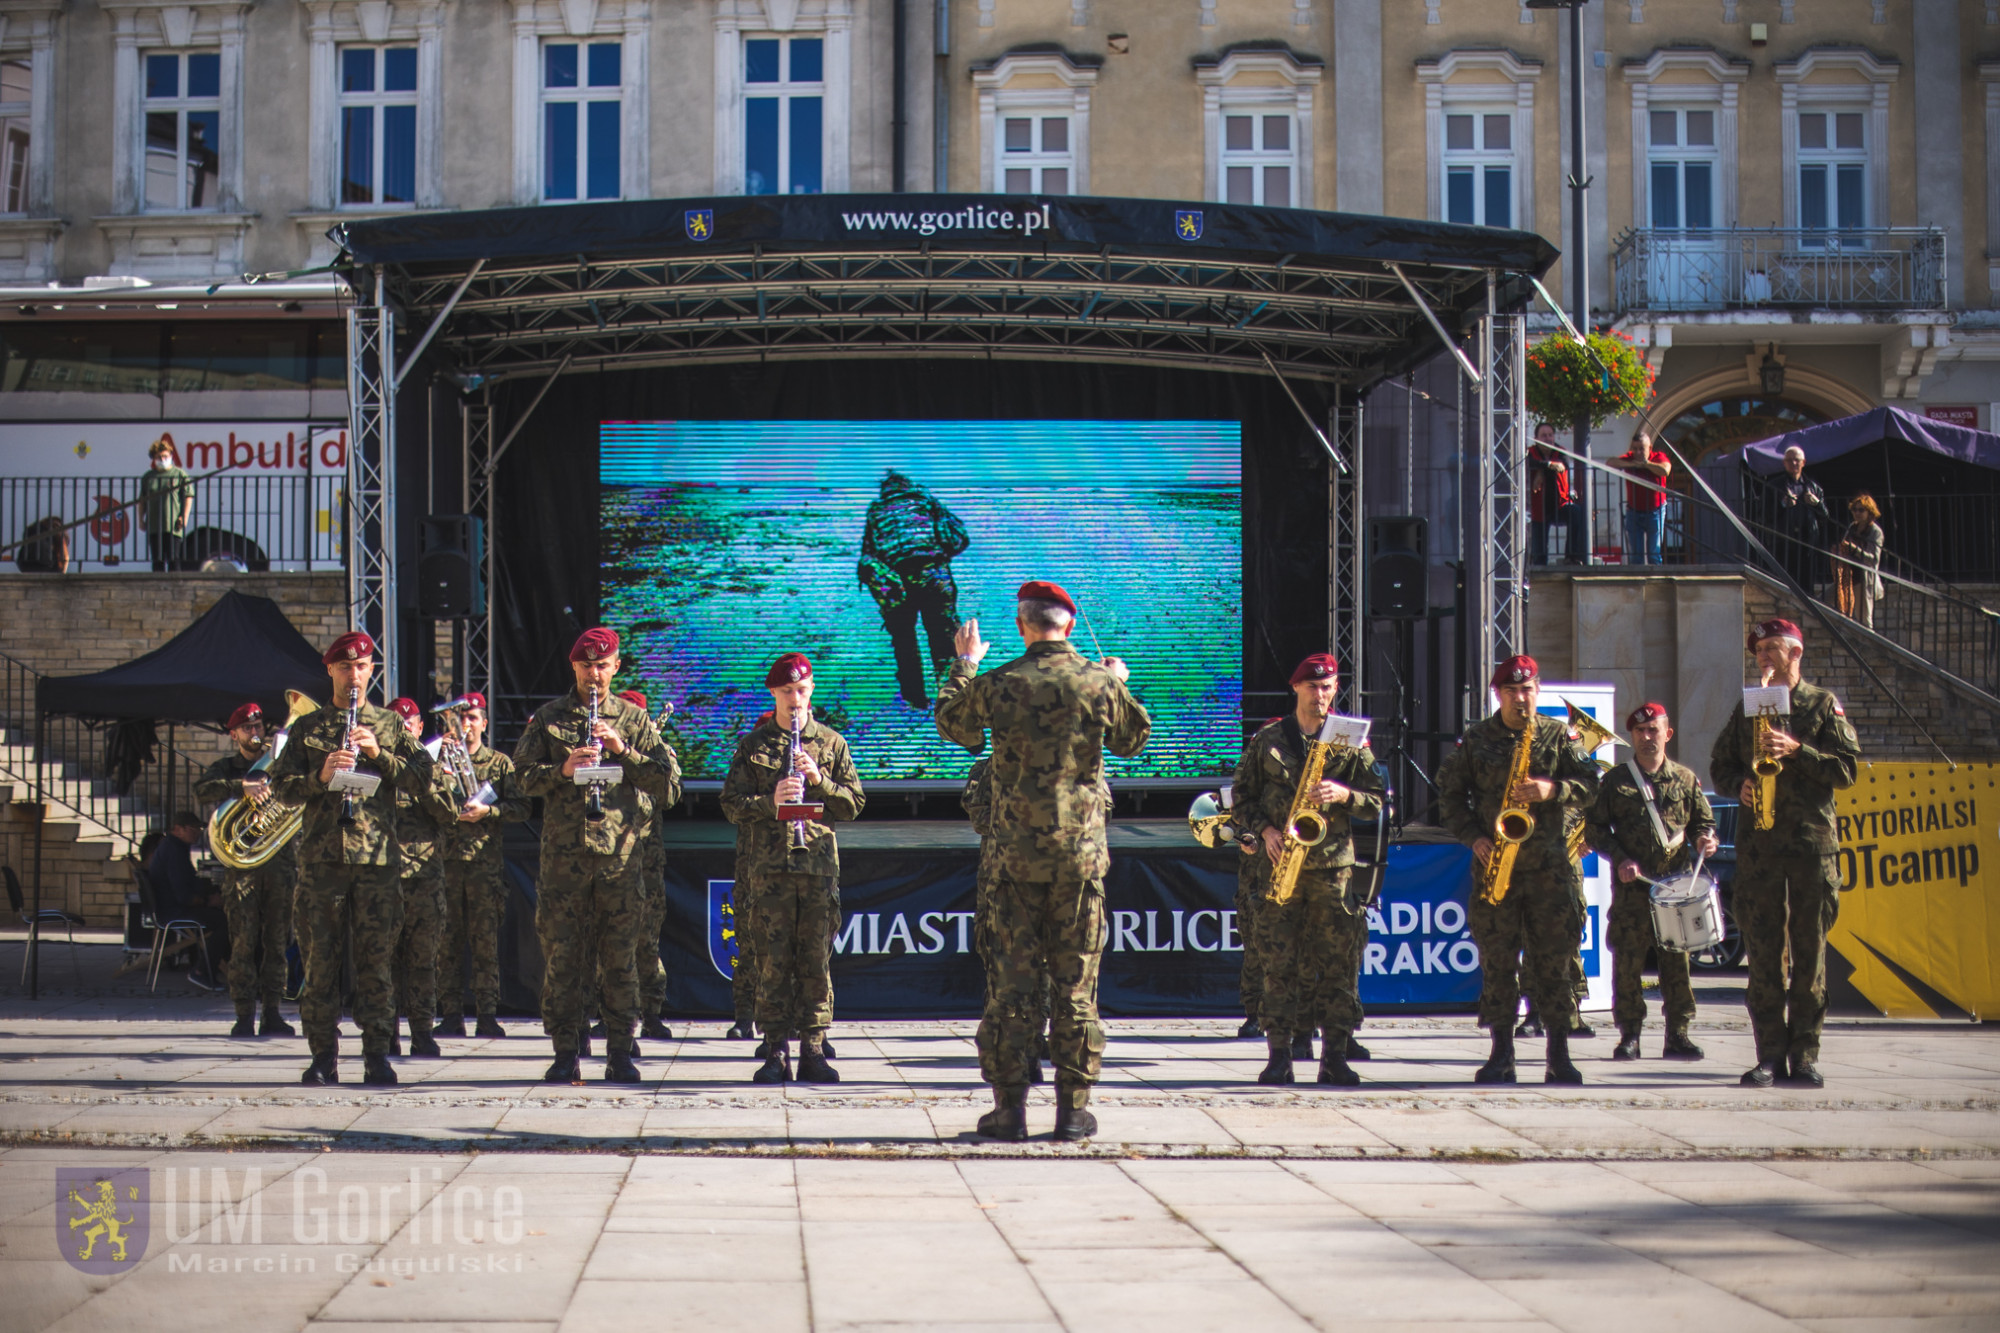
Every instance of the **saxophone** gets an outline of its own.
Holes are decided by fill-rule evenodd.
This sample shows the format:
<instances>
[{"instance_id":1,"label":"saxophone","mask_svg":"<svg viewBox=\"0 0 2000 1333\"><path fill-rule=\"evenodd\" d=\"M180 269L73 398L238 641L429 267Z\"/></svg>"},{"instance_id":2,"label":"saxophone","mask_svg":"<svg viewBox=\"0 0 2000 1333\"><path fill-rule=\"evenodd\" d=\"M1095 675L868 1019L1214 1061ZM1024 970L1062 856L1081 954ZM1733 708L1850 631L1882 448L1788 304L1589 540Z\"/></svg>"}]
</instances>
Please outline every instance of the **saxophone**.
<instances>
[{"instance_id":1,"label":"saxophone","mask_svg":"<svg viewBox=\"0 0 2000 1333\"><path fill-rule=\"evenodd\" d=\"M1773 713L1761 709L1753 720L1753 752L1754 798L1752 802L1755 828L1768 831L1774 824L1777 779L1783 768L1782 761L1765 753L1765 745L1775 726ZM1768 686L1774 673L1767 669L1762 675L1759 685Z\"/></svg>"},{"instance_id":2,"label":"saxophone","mask_svg":"<svg viewBox=\"0 0 2000 1333\"><path fill-rule=\"evenodd\" d=\"M1329 823L1315 797L1328 758L1335 745L1308 735L1303 737L1306 748L1306 760L1284 827L1284 838L1267 893L1268 900L1276 904L1284 904L1291 898L1308 852L1322 842L1329 832Z\"/></svg>"},{"instance_id":3,"label":"saxophone","mask_svg":"<svg viewBox=\"0 0 2000 1333\"><path fill-rule=\"evenodd\" d=\"M1527 806L1503 806L1495 818L1493 832L1496 847L1482 869L1478 893L1483 900L1498 905L1509 891L1512 870L1520 848L1536 830L1536 820ZM1513 788L1528 777L1537 718L1532 713L1515 744L1503 792L1502 801L1509 800Z\"/></svg>"}]
</instances>

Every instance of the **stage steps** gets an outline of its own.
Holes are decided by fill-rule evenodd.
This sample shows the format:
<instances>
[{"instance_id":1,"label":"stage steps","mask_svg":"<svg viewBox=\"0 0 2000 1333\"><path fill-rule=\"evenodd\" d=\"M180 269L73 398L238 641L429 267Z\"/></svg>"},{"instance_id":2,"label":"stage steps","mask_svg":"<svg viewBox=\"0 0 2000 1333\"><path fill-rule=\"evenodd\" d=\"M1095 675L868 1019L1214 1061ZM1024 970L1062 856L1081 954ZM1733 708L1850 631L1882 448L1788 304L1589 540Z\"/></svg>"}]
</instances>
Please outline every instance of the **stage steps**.
<instances>
[{"instance_id":1,"label":"stage steps","mask_svg":"<svg viewBox=\"0 0 2000 1333\"><path fill-rule=\"evenodd\" d=\"M65 821L77 827L79 841L104 843L108 859L134 854L143 835L164 817L132 797L114 797L103 782L70 777L68 765L52 763L43 768L44 794L50 805L50 825ZM11 784L16 794L11 799L25 802L34 800L36 764L32 741L18 729L0 728L0 784Z\"/></svg>"}]
</instances>

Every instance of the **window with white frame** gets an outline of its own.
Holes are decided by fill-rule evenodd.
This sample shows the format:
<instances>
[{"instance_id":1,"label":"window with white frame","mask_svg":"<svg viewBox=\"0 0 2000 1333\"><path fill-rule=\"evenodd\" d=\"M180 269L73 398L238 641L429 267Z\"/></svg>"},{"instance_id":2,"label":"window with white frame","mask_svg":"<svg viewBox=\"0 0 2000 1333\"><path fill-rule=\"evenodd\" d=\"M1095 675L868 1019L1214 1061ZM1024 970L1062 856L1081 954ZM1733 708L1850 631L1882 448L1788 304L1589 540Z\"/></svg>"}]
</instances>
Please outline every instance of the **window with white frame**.
<instances>
[{"instance_id":1,"label":"window with white frame","mask_svg":"<svg viewBox=\"0 0 2000 1333\"><path fill-rule=\"evenodd\" d=\"M1071 194L1074 175L1070 118L1066 115L1044 115L1028 114L1002 117L1002 182L1005 193L1064 195Z\"/></svg>"},{"instance_id":2,"label":"window with white frame","mask_svg":"<svg viewBox=\"0 0 2000 1333\"><path fill-rule=\"evenodd\" d=\"M26 58L0 59L0 212L18 214L27 212L29 207L30 160L33 83L32 63Z\"/></svg>"},{"instance_id":3,"label":"window with white frame","mask_svg":"<svg viewBox=\"0 0 2000 1333\"><path fill-rule=\"evenodd\" d=\"M143 58L144 174L144 208L149 211L186 211L218 208L221 173L221 59L218 51L148 52Z\"/></svg>"},{"instance_id":4,"label":"window with white frame","mask_svg":"<svg viewBox=\"0 0 2000 1333\"><path fill-rule=\"evenodd\" d=\"M1283 207L1294 206L1298 139L1294 115L1290 109L1264 108L1228 108L1222 116L1221 165L1225 202Z\"/></svg>"},{"instance_id":5,"label":"window with white frame","mask_svg":"<svg viewBox=\"0 0 2000 1333\"><path fill-rule=\"evenodd\" d=\"M1866 140L1867 113L1857 110L1801 110L1798 114L1798 216L1801 229L1817 230L1868 226L1870 216L1869 150Z\"/></svg>"},{"instance_id":6,"label":"window with white frame","mask_svg":"<svg viewBox=\"0 0 2000 1333\"><path fill-rule=\"evenodd\" d=\"M619 41L545 41L542 50L542 199L551 202L584 199L615 199L621 196L621 127L623 99L623 44Z\"/></svg>"},{"instance_id":7,"label":"window with white frame","mask_svg":"<svg viewBox=\"0 0 2000 1333\"><path fill-rule=\"evenodd\" d=\"M1444 115L1444 140L1442 157L1444 218L1448 222L1501 227L1514 227L1516 162L1514 113L1506 108L1456 109Z\"/></svg>"},{"instance_id":8,"label":"window with white frame","mask_svg":"<svg viewBox=\"0 0 2000 1333\"><path fill-rule=\"evenodd\" d=\"M340 204L350 206L414 204L416 197L418 51L414 46L345 46L339 52Z\"/></svg>"},{"instance_id":9,"label":"window with white frame","mask_svg":"<svg viewBox=\"0 0 2000 1333\"><path fill-rule=\"evenodd\" d=\"M1708 230L1717 225L1718 115L1714 107L1658 107L1648 110L1648 188L1651 228L1674 230Z\"/></svg>"},{"instance_id":10,"label":"window with white frame","mask_svg":"<svg viewBox=\"0 0 2000 1333\"><path fill-rule=\"evenodd\" d=\"M744 38L744 100L745 192L749 194L818 194L824 189L825 39L815 36L772 36Z\"/></svg>"}]
</instances>

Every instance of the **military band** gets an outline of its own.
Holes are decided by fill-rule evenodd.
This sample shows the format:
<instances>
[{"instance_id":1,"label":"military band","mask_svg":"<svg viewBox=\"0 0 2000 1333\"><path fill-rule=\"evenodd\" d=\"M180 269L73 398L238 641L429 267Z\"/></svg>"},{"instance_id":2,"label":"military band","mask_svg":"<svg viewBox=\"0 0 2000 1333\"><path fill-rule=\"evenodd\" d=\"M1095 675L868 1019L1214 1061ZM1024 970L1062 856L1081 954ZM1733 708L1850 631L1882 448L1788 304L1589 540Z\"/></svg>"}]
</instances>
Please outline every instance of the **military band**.
<instances>
[{"instance_id":1,"label":"military band","mask_svg":"<svg viewBox=\"0 0 2000 1333\"><path fill-rule=\"evenodd\" d=\"M297 1035L279 1008L288 976L286 952L292 938L294 885L297 879L296 850L289 840L260 865L228 869L223 879L223 897L232 945L227 975L237 1020L229 1035L236 1037ZM270 753L261 705L249 701L239 706L226 721L232 751L208 766L194 786L194 794L203 805L219 806L234 799L262 808L271 800L269 775L257 767ZM261 1000L261 1026L252 1026Z\"/></svg>"}]
</instances>

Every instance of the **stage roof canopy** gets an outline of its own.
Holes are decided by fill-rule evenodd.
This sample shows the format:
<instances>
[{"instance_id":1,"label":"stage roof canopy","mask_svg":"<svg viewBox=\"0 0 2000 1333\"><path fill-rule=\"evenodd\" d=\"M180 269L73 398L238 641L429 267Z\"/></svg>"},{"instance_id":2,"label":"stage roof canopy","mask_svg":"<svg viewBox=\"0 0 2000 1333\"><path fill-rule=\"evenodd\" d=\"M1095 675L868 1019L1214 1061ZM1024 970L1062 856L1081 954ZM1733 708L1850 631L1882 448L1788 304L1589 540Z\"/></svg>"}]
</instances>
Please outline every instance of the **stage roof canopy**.
<instances>
[{"instance_id":1,"label":"stage roof canopy","mask_svg":"<svg viewBox=\"0 0 2000 1333\"><path fill-rule=\"evenodd\" d=\"M1265 354L1287 375L1362 387L1428 359L1442 348L1397 268L1454 335L1486 306L1488 274L1497 276L1499 309L1519 308L1557 253L1536 233L1403 219L1209 203L1075 197L1033 199L978 195L817 195L600 203L405 216L347 223L339 234L365 293L377 265L413 339L447 306L452 311L429 346L445 367L491 380L552 371L567 359L574 369L801 358L974 356L1019 359L1068 359L1263 372Z\"/></svg>"}]
</instances>

